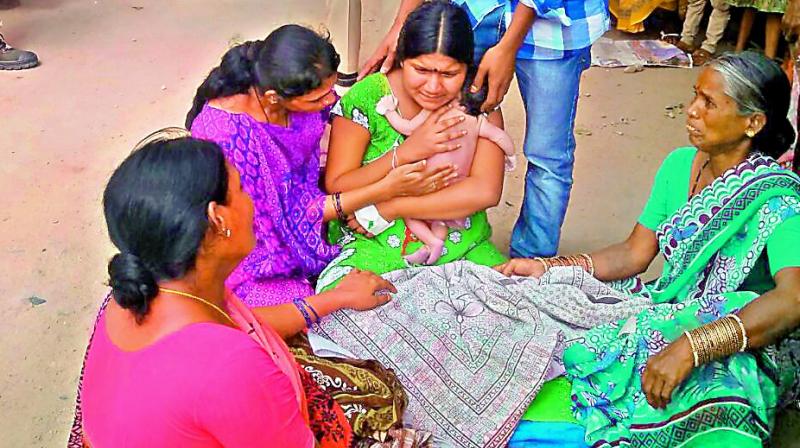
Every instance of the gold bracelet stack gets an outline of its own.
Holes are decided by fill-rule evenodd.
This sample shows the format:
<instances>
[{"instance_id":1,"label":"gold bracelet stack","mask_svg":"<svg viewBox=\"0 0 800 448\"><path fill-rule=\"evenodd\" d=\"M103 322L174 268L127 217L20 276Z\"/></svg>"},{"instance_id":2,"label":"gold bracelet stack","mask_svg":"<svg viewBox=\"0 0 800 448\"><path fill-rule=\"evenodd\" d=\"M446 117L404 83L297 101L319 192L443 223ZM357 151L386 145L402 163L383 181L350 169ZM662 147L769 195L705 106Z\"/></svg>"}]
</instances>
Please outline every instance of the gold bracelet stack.
<instances>
[{"instance_id":1,"label":"gold bracelet stack","mask_svg":"<svg viewBox=\"0 0 800 448\"><path fill-rule=\"evenodd\" d=\"M735 314L732 314L727 317L734 319L737 323L740 328L741 333L743 337L742 339L742 343L741 347L738 351L742 352L746 350L748 346L748 340L745 328L743 322L739 316Z\"/></svg>"},{"instance_id":2,"label":"gold bracelet stack","mask_svg":"<svg viewBox=\"0 0 800 448\"><path fill-rule=\"evenodd\" d=\"M684 334L687 338L690 344L693 355L694 367L698 367L708 362L728 356L735 353L745 351L749 345L744 324L738 316L732 314L711 323L704 325Z\"/></svg>"},{"instance_id":3,"label":"gold bracelet stack","mask_svg":"<svg viewBox=\"0 0 800 448\"><path fill-rule=\"evenodd\" d=\"M535 261L538 261L542 263L544 267L545 272L549 270L551 266L548 262L547 259L540 257L536 257L532 259Z\"/></svg>"},{"instance_id":4,"label":"gold bracelet stack","mask_svg":"<svg viewBox=\"0 0 800 448\"><path fill-rule=\"evenodd\" d=\"M533 260L541 262L544 266L546 271L555 266L577 266L582 268L591 275L594 275L595 270L592 257L588 254L582 253L582 254L566 256L559 256L548 258L537 257Z\"/></svg>"},{"instance_id":5,"label":"gold bracelet stack","mask_svg":"<svg viewBox=\"0 0 800 448\"><path fill-rule=\"evenodd\" d=\"M694 340L690 332L684 330L684 334L687 338L690 344L691 349L693 357L693 363L694 367L698 367L700 365L696 347Z\"/></svg>"}]
</instances>

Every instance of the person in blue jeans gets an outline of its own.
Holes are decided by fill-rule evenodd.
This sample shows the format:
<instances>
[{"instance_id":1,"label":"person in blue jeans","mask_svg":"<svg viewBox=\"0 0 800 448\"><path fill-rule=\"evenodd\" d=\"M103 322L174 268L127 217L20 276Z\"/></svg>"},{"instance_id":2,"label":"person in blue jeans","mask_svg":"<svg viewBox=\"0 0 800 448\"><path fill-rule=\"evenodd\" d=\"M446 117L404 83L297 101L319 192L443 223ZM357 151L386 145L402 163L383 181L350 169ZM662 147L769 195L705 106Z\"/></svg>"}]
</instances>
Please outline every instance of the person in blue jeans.
<instances>
[{"instance_id":1,"label":"person in blue jeans","mask_svg":"<svg viewBox=\"0 0 800 448\"><path fill-rule=\"evenodd\" d=\"M467 11L473 24L476 46L475 50L476 60L481 60L472 90L477 91L487 82L490 89L482 110L491 111L502 101L516 72L526 112L526 132L523 151L528 161L523 205L511 238L510 256L515 257L549 257L557 253L561 230L570 194L576 142L573 134L581 74L590 64L591 44L609 28L608 0L451 0ZM405 19L423 0L402 0L392 27L359 74L359 79L378 69L385 73L392 67L398 35Z\"/></svg>"}]
</instances>

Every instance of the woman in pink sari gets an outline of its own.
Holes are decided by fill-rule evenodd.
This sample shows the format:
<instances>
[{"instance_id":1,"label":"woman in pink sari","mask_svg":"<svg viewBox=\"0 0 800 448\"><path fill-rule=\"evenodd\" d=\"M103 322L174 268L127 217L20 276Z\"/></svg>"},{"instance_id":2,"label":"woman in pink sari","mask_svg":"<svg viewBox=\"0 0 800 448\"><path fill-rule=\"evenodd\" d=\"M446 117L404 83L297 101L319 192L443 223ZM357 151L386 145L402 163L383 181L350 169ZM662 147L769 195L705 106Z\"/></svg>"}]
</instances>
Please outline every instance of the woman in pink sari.
<instances>
[{"instance_id":1,"label":"woman in pink sari","mask_svg":"<svg viewBox=\"0 0 800 448\"><path fill-rule=\"evenodd\" d=\"M259 309L251 310L225 289L224 281L255 244L252 201L243 190L237 171L227 164L218 145L186 137L168 139L161 136L135 150L113 174L104 193L104 210L111 240L120 252L108 264L111 292L102 305L84 362L75 421L68 446L115 447L141 446L222 447L347 447L353 441L352 431L340 407L300 369L277 332L256 318ZM372 274L359 272L329 294L301 299L303 309L317 318L342 308L369 309L387 302L390 296L375 291L395 291L392 285ZM282 316L289 327L302 327L306 316L286 308Z\"/></svg>"}]
</instances>

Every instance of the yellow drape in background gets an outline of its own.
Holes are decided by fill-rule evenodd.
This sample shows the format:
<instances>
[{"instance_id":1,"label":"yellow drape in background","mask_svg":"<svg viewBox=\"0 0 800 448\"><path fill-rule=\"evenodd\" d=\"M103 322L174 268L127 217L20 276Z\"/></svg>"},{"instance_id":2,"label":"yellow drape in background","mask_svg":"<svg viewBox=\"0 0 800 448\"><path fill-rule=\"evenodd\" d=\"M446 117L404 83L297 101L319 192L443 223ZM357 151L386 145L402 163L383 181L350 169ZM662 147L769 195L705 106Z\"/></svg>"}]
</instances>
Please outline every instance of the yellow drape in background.
<instances>
[{"instance_id":1,"label":"yellow drape in background","mask_svg":"<svg viewBox=\"0 0 800 448\"><path fill-rule=\"evenodd\" d=\"M617 29L625 32L634 33L638 33L644 31L643 21L657 8L667 9L675 12L678 8L678 0L610 0L609 5L610 11L617 19Z\"/></svg>"}]
</instances>

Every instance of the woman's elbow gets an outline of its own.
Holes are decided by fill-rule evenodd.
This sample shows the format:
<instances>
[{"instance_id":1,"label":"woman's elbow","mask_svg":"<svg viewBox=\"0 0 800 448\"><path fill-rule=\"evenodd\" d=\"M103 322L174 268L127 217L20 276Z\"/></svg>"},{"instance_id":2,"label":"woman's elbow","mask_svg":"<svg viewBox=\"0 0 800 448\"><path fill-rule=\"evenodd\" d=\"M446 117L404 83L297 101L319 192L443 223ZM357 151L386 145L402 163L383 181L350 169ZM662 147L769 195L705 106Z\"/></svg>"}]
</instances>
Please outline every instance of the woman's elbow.
<instances>
[{"instance_id":1,"label":"woman's elbow","mask_svg":"<svg viewBox=\"0 0 800 448\"><path fill-rule=\"evenodd\" d=\"M326 193L330 194L333 192L341 191L340 187L341 182L338 176L331 176L325 175L323 185Z\"/></svg>"},{"instance_id":2,"label":"woman's elbow","mask_svg":"<svg viewBox=\"0 0 800 448\"><path fill-rule=\"evenodd\" d=\"M500 188L488 188L483 190L478 196L480 203L480 209L483 210L487 209L492 208L498 205L501 199L502 195L502 187Z\"/></svg>"}]
</instances>

